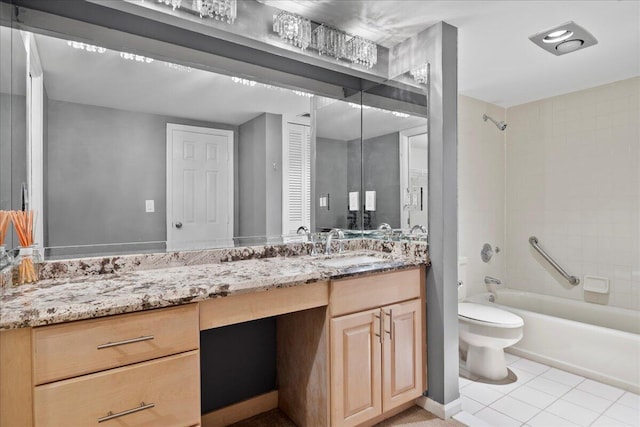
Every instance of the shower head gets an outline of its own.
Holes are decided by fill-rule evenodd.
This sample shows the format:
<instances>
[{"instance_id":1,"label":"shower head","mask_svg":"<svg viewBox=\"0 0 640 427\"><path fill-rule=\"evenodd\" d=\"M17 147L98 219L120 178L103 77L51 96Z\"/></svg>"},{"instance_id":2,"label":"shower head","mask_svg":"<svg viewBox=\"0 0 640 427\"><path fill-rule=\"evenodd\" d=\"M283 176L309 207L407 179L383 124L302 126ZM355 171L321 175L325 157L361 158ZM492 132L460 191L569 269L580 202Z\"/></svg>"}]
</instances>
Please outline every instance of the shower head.
<instances>
[{"instance_id":1,"label":"shower head","mask_svg":"<svg viewBox=\"0 0 640 427\"><path fill-rule=\"evenodd\" d=\"M489 120L494 123L497 128L502 131L506 130L507 124L503 121L498 122L491 117L486 114L483 114L483 119L486 123L487 120Z\"/></svg>"}]
</instances>

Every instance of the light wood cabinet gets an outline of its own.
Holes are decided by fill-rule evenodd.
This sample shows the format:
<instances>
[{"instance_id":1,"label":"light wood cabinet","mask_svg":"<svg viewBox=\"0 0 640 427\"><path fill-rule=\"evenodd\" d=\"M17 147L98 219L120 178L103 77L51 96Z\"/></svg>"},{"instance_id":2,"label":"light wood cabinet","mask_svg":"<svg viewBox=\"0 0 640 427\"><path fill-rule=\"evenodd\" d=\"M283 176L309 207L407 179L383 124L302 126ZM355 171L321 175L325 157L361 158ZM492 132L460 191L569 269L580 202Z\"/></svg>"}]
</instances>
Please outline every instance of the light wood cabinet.
<instances>
[{"instance_id":1,"label":"light wood cabinet","mask_svg":"<svg viewBox=\"0 0 640 427\"><path fill-rule=\"evenodd\" d=\"M375 309L331 319L331 369L332 423L333 427L344 426L355 426L382 413L381 362L382 364L380 319L381 313L380 309Z\"/></svg>"},{"instance_id":2,"label":"light wood cabinet","mask_svg":"<svg viewBox=\"0 0 640 427\"><path fill-rule=\"evenodd\" d=\"M200 423L199 355L196 350L129 366L57 382L36 387L34 393L34 410L35 426L91 426L107 421L119 426L190 426Z\"/></svg>"},{"instance_id":3,"label":"light wood cabinet","mask_svg":"<svg viewBox=\"0 0 640 427\"><path fill-rule=\"evenodd\" d=\"M200 374L198 304L189 304L183 306L33 328L27 336L33 347L33 423L34 427L61 426L117 425L122 426L191 426L200 423Z\"/></svg>"},{"instance_id":4,"label":"light wood cabinet","mask_svg":"<svg viewBox=\"0 0 640 427\"><path fill-rule=\"evenodd\" d=\"M422 309L420 299L411 301L382 308L385 318L385 335L383 343L383 364L382 368L383 382L383 411L386 412L399 406L421 395L423 391L421 378L423 370L421 348Z\"/></svg>"},{"instance_id":5,"label":"light wood cabinet","mask_svg":"<svg viewBox=\"0 0 640 427\"><path fill-rule=\"evenodd\" d=\"M423 354L423 298L415 298L415 289L420 297L420 270L411 270L398 273L390 273L371 277L374 292L363 294L361 300L355 300L357 307L370 306L372 301L393 303L376 308L331 318L331 354L330 358L331 376L331 426L336 427L349 427L361 425L395 409L420 396L423 390L424 359ZM384 283L389 287L404 288L384 290L382 299L375 291L379 283ZM365 277L354 283L357 287L366 287ZM341 303L339 312L349 311L349 307ZM339 286L347 291L348 281L342 281ZM408 296L414 298L407 301L395 302Z\"/></svg>"},{"instance_id":6,"label":"light wood cabinet","mask_svg":"<svg viewBox=\"0 0 640 427\"><path fill-rule=\"evenodd\" d=\"M199 348L198 308L196 304L182 306L75 322L33 328L34 370L34 381L36 385L42 384L165 356Z\"/></svg>"}]
</instances>

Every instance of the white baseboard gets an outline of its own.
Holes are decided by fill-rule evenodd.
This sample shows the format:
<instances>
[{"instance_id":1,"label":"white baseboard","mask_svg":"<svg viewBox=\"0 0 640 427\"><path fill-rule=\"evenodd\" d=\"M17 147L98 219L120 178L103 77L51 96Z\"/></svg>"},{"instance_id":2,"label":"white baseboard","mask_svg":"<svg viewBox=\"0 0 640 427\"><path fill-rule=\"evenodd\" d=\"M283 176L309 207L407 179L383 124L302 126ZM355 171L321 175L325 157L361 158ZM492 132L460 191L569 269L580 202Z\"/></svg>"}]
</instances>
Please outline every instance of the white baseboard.
<instances>
[{"instance_id":1,"label":"white baseboard","mask_svg":"<svg viewBox=\"0 0 640 427\"><path fill-rule=\"evenodd\" d=\"M443 404L423 396L416 399L416 405L432 413L438 417L442 419L448 419L462 410L461 398L459 398L447 404Z\"/></svg>"}]
</instances>

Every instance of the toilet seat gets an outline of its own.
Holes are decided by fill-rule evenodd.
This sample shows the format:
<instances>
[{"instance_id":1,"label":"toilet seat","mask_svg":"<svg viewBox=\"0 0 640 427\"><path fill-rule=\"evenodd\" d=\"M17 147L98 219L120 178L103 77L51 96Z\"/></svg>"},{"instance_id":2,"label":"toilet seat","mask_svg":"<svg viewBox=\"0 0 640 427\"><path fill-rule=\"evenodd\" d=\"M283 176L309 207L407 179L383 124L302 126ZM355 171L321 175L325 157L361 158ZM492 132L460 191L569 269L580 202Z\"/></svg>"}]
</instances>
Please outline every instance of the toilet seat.
<instances>
[{"instance_id":1,"label":"toilet seat","mask_svg":"<svg viewBox=\"0 0 640 427\"><path fill-rule=\"evenodd\" d=\"M500 309L481 304L473 303L458 303L458 315L465 320L474 323L482 325L490 324L491 326L503 328L518 328L523 326L524 322L522 318L513 313Z\"/></svg>"}]
</instances>

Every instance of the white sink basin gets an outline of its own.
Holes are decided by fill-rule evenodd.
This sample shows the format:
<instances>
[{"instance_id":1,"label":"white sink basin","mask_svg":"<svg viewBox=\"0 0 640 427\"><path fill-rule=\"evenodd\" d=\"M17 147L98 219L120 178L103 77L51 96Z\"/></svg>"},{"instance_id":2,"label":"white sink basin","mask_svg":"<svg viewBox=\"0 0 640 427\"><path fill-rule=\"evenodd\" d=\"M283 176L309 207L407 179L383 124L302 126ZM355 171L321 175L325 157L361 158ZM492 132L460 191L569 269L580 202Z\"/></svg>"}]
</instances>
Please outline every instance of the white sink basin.
<instances>
[{"instance_id":1,"label":"white sink basin","mask_svg":"<svg viewBox=\"0 0 640 427\"><path fill-rule=\"evenodd\" d=\"M386 260L381 258L373 256L365 255L360 255L356 256L347 256L335 258L331 258L319 260L314 260L315 263L331 267L338 267L355 266L368 264L372 264L378 262L383 262Z\"/></svg>"}]
</instances>

